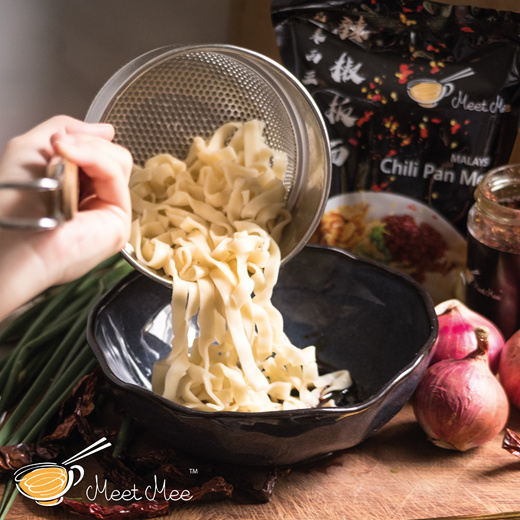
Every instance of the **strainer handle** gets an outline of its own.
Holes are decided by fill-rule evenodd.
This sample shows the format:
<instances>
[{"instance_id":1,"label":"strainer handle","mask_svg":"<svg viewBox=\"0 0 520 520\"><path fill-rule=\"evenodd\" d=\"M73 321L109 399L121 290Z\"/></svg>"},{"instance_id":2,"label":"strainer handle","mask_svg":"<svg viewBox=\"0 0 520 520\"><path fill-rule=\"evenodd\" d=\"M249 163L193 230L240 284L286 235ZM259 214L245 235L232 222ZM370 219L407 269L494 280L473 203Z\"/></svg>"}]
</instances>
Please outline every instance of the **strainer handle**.
<instances>
[{"instance_id":1,"label":"strainer handle","mask_svg":"<svg viewBox=\"0 0 520 520\"><path fill-rule=\"evenodd\" d=\"M52 205L49 216L38 218L10 217L6 218L0 217L0 227L24 230L50 230L55 228L63 222L72 218L77 210L79 192L78 181L78 167L73 163L60 157L54 157L49 163L47 170L47 176L26 182L10 181L0 183L0 190L19 190L24 191L47 192L55 194L52 199Z\"/></svg>"}]
</instances>

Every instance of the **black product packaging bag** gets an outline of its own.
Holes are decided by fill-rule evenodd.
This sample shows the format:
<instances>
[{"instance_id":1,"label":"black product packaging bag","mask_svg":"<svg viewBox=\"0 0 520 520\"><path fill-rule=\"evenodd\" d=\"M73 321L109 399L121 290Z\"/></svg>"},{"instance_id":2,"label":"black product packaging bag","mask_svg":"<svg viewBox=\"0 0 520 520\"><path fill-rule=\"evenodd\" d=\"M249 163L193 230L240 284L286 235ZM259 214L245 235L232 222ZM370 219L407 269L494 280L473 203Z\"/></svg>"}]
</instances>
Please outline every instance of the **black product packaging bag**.
<instances>
[{"instance_id":1,"label":"black product packaging bag","mask_svg":"<svg viewBox=\"0 0 520 520\"><path fill-rule=\"evenodd\" d=\"M426 1L335 0L331 1L273 0L271 10L273 24L282 62L308 89L323 115L331 145L333 172L329 203L313 241L346 248L356 253L400 268L425 285L436 302L453 296L465 261L466 220L476 184L488 170L509 161L518 130L520 97L520 14L468 6L454 6Z\"/></svg>"}]
</instances>

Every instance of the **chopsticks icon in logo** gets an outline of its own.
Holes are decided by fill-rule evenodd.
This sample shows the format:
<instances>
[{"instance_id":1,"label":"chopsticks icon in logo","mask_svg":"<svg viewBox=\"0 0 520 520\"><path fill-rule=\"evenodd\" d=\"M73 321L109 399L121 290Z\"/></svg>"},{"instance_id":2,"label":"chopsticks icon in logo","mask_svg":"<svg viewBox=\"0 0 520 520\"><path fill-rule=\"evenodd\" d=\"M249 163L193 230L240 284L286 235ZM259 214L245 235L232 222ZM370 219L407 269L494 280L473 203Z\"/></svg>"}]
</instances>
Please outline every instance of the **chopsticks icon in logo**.
<instances>
[{"instance_id":1,"label":"chopsticks icon in logo","mask_svg":"<svg viewBox=\"0 0 520 520\"><path fill-rule=\"evenodd\" d=\"M29 498L44 506L53 506L61 503L66 492L74 485L78 484L82 479L84 475L84 471L83 467L74 463L81 459L111 446L111 442L105 442L107 438L102 438L65 461L61 465L51 462L46 462L31 464L23 467L17 470L14 475L15 484L20 493ZM74 470L78 471L78 477L74 481ZM70 466L68 470L66 466Z\"/></svg>"}]
</instances>

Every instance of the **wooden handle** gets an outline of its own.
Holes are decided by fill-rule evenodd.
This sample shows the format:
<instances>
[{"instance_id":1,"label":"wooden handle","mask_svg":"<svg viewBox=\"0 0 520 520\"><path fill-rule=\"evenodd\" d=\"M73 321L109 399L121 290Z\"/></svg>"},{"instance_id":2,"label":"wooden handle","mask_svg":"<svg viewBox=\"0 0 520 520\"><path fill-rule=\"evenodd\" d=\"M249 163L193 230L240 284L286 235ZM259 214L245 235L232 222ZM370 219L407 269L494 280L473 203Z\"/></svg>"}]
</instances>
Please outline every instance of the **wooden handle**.
<instances>
[{"instance_id":1,"label":"wooden handle","mask_svg":"<svg viewBox=\"0 0 520 520\"><path fill-rule=\"evenodd\" d=\"M64 159L63 175L62 198L62 210L66 220L71 220L78 210L79 190L78 169L77 165Z\"/></svg>"},{"instance_id":2,"label":"wooden handle","mask_svg":"<svg viewBox=\"0 0 520 520\"><path fill-rule=\"evenodd\" d=\"M60 183L60 187L58 195L58 203L64 219L71 220L78 210L79 192L78 166L70 161L61 157L54 157L50 162L47 171L48 177L56 179Z\"/></svg>"}]
</instances>

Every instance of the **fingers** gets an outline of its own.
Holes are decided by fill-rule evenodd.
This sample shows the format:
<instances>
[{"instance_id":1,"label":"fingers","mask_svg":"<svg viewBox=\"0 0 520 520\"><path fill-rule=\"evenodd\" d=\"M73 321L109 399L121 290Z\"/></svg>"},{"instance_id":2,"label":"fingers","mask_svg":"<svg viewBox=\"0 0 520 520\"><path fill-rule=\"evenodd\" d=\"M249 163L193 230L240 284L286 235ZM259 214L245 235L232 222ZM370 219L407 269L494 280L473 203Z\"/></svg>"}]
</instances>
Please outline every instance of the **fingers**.
<instances>
[{"instance_id":1,"label":"fingers","mask_svg":"<svg viewBox=\"0 0 520 520\"><path fill-rule=\"evenodd\" d=\"M99 207L99 203L118 206L126 212L130 212L130 201L128 189L128 183L133 162L131 155L125 148L97 136L80 134L53 135L52 142L55 152L78 165L88 177L90 181L88 192L93 194L96 201L96 207ZM80 209L87 209L92 199L87 199Z\"/></svg>"},{"instance_id":2,"label":"fingers","mask_svg":"<svg viewBox=\"0 0 520 520\"><path fill-rule=\"evenodd\" d=\"M115 132L112 125L105 123L89 123L67 116L62 115L55 116L36 126L28 132L20 136L35 141L42 140L42 146L46 141L50 146L49 139L51 135L58 134L62 135L71 134L84 134L99 137L108 140L112 140Z\"/></svg>"},{"instance_id":3,"label":"fingers","mask_svg":"<svg viewBox=\"0 0 520 520\"><path fill-rule=\"evenodd\" d=\"M100 138L110 142L113 138L115 131L111 124L99 123L87 123L68 116L55 116L40 124L25 133L10 139L0 162L0 177L22 180L42 176L44 169L55 152L52 142L52 136L57 135L63 136L80 134Z\"/></svg>"},{"instance_id":4,"label":"fingers","mask_svg":"<svg viewBox=\"0 0 520 520\"><path fill-rule=\"evenodd\" d=\"M62 282L72 279L108 256L120 250L128 240L130 234L131 214L131 203L128 183L133 163L132 156L128 150L100 136L81 134L55 134L51 139L54 152L77 164L89 183L87 192L91 195L80 201L79 211L72 220L66 222L49 234L53 241L53 248L41 247L38 251L39 256L46 258L46 265L54 265L55 260L62 268L53 274ZM68 262L62 262L65 254Z\"/></svg>"}]
</instances>

